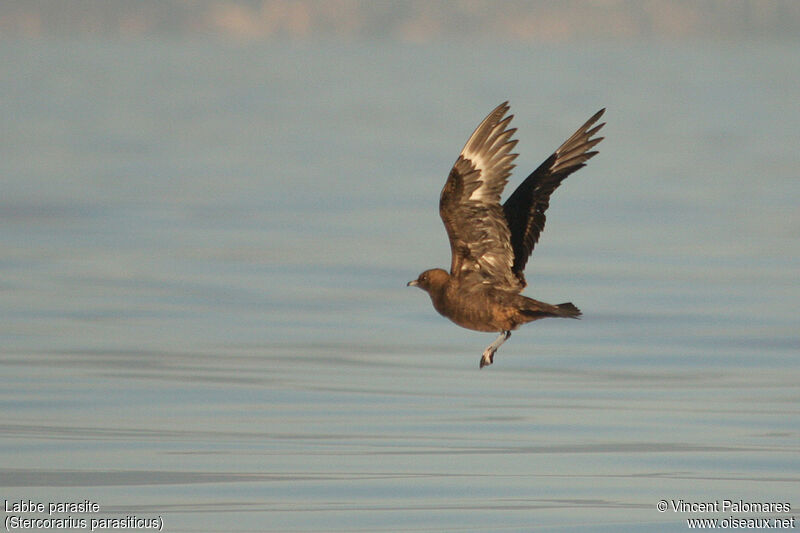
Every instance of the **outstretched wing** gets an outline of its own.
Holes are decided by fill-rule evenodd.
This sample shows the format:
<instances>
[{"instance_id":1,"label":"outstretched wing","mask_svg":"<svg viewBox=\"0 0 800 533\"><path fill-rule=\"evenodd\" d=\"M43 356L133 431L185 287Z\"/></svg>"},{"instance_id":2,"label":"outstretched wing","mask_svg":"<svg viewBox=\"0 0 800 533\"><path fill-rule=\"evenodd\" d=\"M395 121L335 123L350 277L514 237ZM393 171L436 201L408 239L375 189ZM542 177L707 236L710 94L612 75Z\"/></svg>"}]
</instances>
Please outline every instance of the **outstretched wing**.
<instances>
[{"instance_id":1,"label":"outstretched wing","mask_svg":"<svg viewBox=\"0 0 800 533\"><path fill-rule=\"evenodd\" d=\"M509 153L518 141L510 140L516 129L506 129L513 115L503 118L510 109L506 101L493 110L476 129L462 150L449 175L440 197L440 215L444 223L451 245L451 276L460 278L476 276L476 280L496 286L520 290L519 282L511 270L514 256L510 240L510 233L500 201L500 196L510 174L516 154Z\"/></svg>"},{"instance_id":2,"label":"outstretched wing","mask_svg":"<svg viewBox=\"0 0 800 533\"><path fill-rule=\"evenodd\" d=\"M565 178L585 165L587 160L596 155L598 151L589 151L604 138L602 137L592 138L605 124L592 127L603 114L606 109L602 109L593 116L567 140L524 181L507 200L503 206L504 213L511 233L510 239L514 257L512 270L524 288L525 282L523 271L530 255L545 225L546 218L545 212L549 205L550 196Z\"/></svg>"}]
</instances>

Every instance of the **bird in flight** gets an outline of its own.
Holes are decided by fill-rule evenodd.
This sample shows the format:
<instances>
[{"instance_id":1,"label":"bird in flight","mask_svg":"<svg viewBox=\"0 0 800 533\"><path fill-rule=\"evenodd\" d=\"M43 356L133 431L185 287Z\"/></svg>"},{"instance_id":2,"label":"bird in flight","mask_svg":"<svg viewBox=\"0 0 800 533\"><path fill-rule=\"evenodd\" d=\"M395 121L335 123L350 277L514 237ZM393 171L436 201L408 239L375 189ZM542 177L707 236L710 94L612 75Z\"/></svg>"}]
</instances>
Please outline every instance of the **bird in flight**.
<instances>
[{"instance_id":1,"label":"bird in flight","mask_svg":"<svg viewBox=\"0 0 800 533\"><path fill-rule=\"evenodd\" d=\"M605 124L595 125L606 109L598 111L521 183L501 206L500 197L510 175L517 153L510 153L518 141L511 139L517 128L507 128L514 115L507 115L510 106L505 102L493 110L480 124L470 137L452 168L440 196L439 211L450 242L451 252L450 272L438 267L425 271L407 285L419 287L428 293L436 310L459 326L477 331L499 332L498 338L486 348L480 360L480 367L492 365L495 352L511 336L511 331L528 322L548 317L578 318L582 312L572 303L552 305L520 295L526 284L523 271L544 227L550 196L567 176L584 166L598 152L591 149L604 138L594 136Z\"/></svg>"}]
</instances>

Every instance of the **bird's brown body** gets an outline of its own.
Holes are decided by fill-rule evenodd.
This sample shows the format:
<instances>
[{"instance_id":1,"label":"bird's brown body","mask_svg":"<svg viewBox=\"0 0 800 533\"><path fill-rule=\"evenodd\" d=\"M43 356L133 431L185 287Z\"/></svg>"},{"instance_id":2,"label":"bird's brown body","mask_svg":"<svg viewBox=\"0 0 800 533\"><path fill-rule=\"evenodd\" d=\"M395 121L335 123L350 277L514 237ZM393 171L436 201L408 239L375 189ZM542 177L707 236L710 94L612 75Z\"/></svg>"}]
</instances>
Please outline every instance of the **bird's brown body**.
<instances>
[{"instance_id":1,"label":"bird's brown body","mask_svg":"<svg viewBox=\"0 0 800 533\"><path fill-rule=\"evenodd\" d=\"M477 331L500 332L500 336L485 350L480 362L481 367L492 364L495 352L510 335L511 331L528 322L547 317L578 318L582 313L571 303L552 305L520 295L526 284L523 270L545 224L545 214L551 194L569 174L584 166L586 161L598 152L589 150L603 139L592 137L604 124L592 127L605 110L598 112L566 141L519 186L502 206L498 201L510 174L516 154L510 153L516 142L510 138L516 130L506 128L513 116L505 116L509 106L505 102L490 113L471 136L453 167L440 197L440 213L449 237L452 255L450 272L438 268L425 271L407 285L419 287L429 293L435 310L460 326Z\"/></svg>"},{"instance_id":2,"label":"bird's brown body","mask_svg":"<svg viewBox=\"0 0 800 533\"><path fill-rule=\"evenodd\" d=\"M486 332L494 332L511 331L526 323L542 318L553 316L576 317L581 313L571 304L552 305L529 298L514 292L496 289L490 286L461 283L458 278L452 278L444 269L433 269L425 272L421 279L415 280L416 284L428 292L434 307L440 314L448 318L458 325L468 329Z\"/></svg>"}]
</instances>

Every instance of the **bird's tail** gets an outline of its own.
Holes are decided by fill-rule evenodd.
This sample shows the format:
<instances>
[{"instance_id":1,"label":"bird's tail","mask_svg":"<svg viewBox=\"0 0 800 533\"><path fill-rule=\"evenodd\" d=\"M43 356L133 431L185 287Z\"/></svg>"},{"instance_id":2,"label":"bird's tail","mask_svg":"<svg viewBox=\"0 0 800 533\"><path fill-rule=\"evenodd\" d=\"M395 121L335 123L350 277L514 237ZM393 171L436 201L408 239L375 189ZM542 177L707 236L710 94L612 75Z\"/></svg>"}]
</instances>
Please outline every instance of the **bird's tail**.
<instances>
[{"instance_id":1,"label":"bird's tail","mask_svg":"<svg viewBox=\"0 0 800 533\"><path fill-rule=\"evenodd\" d=\"M555 305L559 312L557 316L568 318L578 318L583 314L575 305L570 302Z\"/></svg>"},{"instance_id":2,"label":"bird's tail","mask_svg":"<svg viewBox=\"0 0 800 533\"><path fill-rule=\"evenodd\" d=\"M525 317L525 321L529 321L549 317L576 318L580 317L582 313L575 305L570 302L557 305L553 305L531 299L523 296L524 299L521 306L521 314Z\"/></svg>"}]
</instances>

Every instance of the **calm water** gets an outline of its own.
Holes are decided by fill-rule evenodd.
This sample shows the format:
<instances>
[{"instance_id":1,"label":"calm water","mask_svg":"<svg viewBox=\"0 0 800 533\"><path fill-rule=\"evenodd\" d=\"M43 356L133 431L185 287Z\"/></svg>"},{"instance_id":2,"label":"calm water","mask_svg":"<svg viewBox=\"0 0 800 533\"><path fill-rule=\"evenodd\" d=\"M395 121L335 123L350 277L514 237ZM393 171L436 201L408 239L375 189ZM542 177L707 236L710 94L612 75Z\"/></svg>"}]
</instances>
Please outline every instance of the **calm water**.
<instances>
[{"instance_id":1,"label":"calm water","mask_svg":"<svg viewBox=\"0 0 800 533\"><path fill-rule=\"evenodd\" d=\"M658 500L787 502L800 510L800 283L800 49L797 44L498 46L358 44L225 46L202 42L5 41L0 74L0 499L44 502L93 500L101 509L82 518L162 517L164 531L684 531L693 513L657 512ZM404 286L423 269L450 264L447 243L437 212L438 193L467 135L492 107L510 98L518 129L520 173L533 168L599 107L609 107L602 152L555 193L543 237L528 267L528 294L550 302L573 301L585 312L583 321L541 321L519 330L500 350L494 366L479 372L477 359L494 336L461 330L435 314L425 294ZM739 518L781 515L744 513Z\"/></svg>"}]
</instances>

